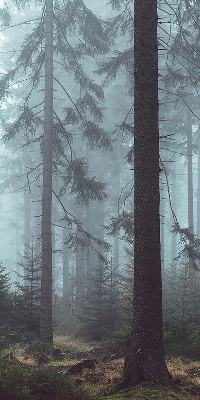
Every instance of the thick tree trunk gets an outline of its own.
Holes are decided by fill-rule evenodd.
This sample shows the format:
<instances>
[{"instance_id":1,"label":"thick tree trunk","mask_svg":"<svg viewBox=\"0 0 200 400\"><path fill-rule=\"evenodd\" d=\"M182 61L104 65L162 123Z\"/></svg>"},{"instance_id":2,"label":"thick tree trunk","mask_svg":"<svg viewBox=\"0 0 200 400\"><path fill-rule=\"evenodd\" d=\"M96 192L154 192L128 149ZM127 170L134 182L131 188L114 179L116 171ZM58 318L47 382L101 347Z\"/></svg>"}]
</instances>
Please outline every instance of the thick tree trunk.
<instances>
[{"instance_id":1,"label":"thick tree trunk","mask_svg":"<svg viewBox=\"0 0 200 400\"><path fill-rule=\"evenodd\" d=\"M161 246L161 267L162 273L164 272L164 268L165 266L164 261L164 256L165 238L165 234L164 236L165 231L164 226L165 228L165 192L164 188L163 179L161 179L160 192L160 228Z\"/></svg>"},{"instance_id":2,"label":"thick tree trunk","mask_svg":"<svg viewBox=\"0 0 200 400\"><path fill-rule=\"evenodd\" d=\"M134 243L134 303L133 332L130 347L125 361L124 376L119 389L140 383L144 381L150 381L165 385L173 385L173 380L167 369L164 358L163 341L161 264L160 249L160 228L159 205L160 201L159 190L159 140L158 117L158 58L157 35L157 0L135 0L134 5L134 76L135 82L134 97L134 230L135 234Z\"/></svg>"},{"instance_id":3,"label":"thick tree trunk","mask_svg":"<svg viewBox=\"0 0 200 400\"><path fill-rule=\"evenodd\" d=\"M40 334L42 342L46 344L53 345L52 322L52 253L51 230L51 216L52 194L52 158L53 136L53 0L46 0L45 32L46 41L45 44L45 107L44 128L43 151L43 184L42 207L42 269L41 292L41 304L40 327Z\"/></svg>"}]
</instances>

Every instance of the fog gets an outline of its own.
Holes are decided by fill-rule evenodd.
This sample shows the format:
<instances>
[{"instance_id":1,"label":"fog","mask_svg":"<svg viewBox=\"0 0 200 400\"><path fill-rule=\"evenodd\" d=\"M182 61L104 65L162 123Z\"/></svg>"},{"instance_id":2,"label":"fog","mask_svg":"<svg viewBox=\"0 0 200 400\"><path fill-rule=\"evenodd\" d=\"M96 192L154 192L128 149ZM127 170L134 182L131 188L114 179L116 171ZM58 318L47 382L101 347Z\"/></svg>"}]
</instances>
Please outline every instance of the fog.
<instances>
[{"instance_id":1,"label":"fog","mask_svg":"<svg viewBox=\"0 0 200 400\"><path fill-rule=\"evenodd\" d=\"M134 127L133 26L133 2L98 1L86 0L83 5L62 1L54 7L53 60L54 87L53 92L53 191L51 221L53 282L54 328L59 330L61 326L69 333L80 329L93 340L101 339L106 331L120 325L131 325L132 299L127 307L118 309L116 304L126 304L127 284L131 287L134 262L133 244L134 182L134 148L133 131ZM5 8L1 15L2 21L0 51L1 93L0 190L0 258L11 281L11 290L17 293L22 289L18 285L29 287L31 281L26 269L32 265L37 276L35 284L40 291L42 234L41 228L43 181L43 144L45 75L44 56L45 40L43 2L9 2L0 4ZM173 314L178 323L198 326L197 310L190 311L193 306L188 303L186 309L186 320L181 320L174 309L174 301L183 307L180 298L175 300L185 267L187 284L192 276L197 285L187 290L199 305L199 257L200 195L199 160L199 26L190 25L190 17L194 20L197 16L193 13L187 16L187 5L177 5L159 2L158 44L159 48L160 192L161 248L164 300L165 330L175 329L169 314ZM102 310L106 315L101 324L94 309L95 293L97 299L102 295ZM76 309L76 317L69 323L71 308ZM99 292L99 282L103 283L103 295ZM182 26L188 35L182 37ZM84 306L85 319L81 318ZM177 287L172 288L172 280Z\"/></svg>"}]
</instances>

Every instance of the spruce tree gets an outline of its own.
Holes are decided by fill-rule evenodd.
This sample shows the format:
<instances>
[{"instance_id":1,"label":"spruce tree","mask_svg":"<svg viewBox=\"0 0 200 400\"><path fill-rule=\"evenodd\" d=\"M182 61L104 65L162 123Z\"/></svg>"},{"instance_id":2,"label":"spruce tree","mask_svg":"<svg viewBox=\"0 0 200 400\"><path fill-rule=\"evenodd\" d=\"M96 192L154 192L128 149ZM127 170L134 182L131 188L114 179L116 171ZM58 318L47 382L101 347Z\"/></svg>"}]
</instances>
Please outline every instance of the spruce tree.
<instances>
[{"instance_id":1,"label":"spruce tree","mask_svg":"<svg viewBox=\"0 0 200 400\"><path fill-rule=\"evenodd\" d=\"M42 205L41 237L42 239L42 267L41 290L41 303L40 326L40 336L43 343L53 345L52 316L52 231L51 226L52 204L52 168L53 146L53 0L46 0L45 25L45 93L44 116L43 156L43 182Z\"/></svg>"},{"instance_id":2,"label":"spruce tree","mask_svg":"<svg viewBox=\"0 0 200 400\"><path fill-rule=\"evenodd\" d=\"M38 246L35 247L32 236L32 239L29 248L26 245L27 250L21 259L19 265L23 272L22 277L22 284L19 284L19 280L17 281L16 286L18 290L18 297L21 298L21 308L19 302L19 309L18 311L21 316L21 320L27 331L28 335L34 334L37 336L39 335L40 327L40 314L39 310L40 306L40 300L41 264L41 255L38 250Z\"/></svg>"},{"instance_id":3,"label":"spruce tree","mask_svg":"<svg viewBox=\"0 0 200 400\"><path fill-rule=\"evenodd\" d=\"M162 313L162 291L160 245L160 224L159 207L160 203L159 184L159 140L158 117L158 72L157 17L157 0L134 0L134 7L134 310L133 333L129 350L125 361L124 376L121 386L127 386L146 381L152 381L166 385L173 385L173 380L168 371L164 359Z\"/></svg>"},{"instance_id":4,"label":"spruce tree","mask_svg":"<svg viewBox=\"0 0 200 400\"><path fill-rule=\"evenodd\" d=\"M111 22L111 30L117 29L120 21L122 31L132 32L134 39L134 54L133 46L121 53L102 67L101 72L107 72L107 76L114 76L118 68L122 65L127 67L130 84L130 94L134 88L134 130L133 123L123 124L128 131L134 135L134 148L129 152L128 159L134 158L134 290L133 313L133 329L131 341L125 361L123 377L116 389L120 389L146 381L151 381L169 386L173 385L173 380L166 367L164 356L162 310L162 290L160 244L160 220L159 209L160 205L159 182L159 139L158 116L158 58L157 25L158 21L157 8L157 0L134 0L134 30L132 14L128 12L133 2L125 1L124 12L115 20L116 24ZM113 0L109 2L116 8L121 8L120 1ZM134 58L134 70L133 67L133 56Z\"/></svg>"},{"instance_id":5,"label":"spruce tree","mask_svg":"<svg viewBox=\"0 0 200 400\"><path fill-rule=\"evenodd\" d=\"M63 7L60 3L54 4L50 1L46 1L41 16L30 34L26 37L16 62L16 66L2 77L0 82L1 94L1 99L5 100L10 90L10 85L22 72L30 76L30 86L20 85L20 89L24 95L21 101L19 115L13 123L6 127L5 139L10 140L16 137L20 132L24 132L21 142L23 146L33 143L39 143L41 149L43 170L41 172L41 164L30 169L30 174L37 170L38 176L42 175L42 258L41 326L41 340L46 344L53 345L52 328L52 255L51 232L52 182L52 171L59 180L60 184L60 193L54 193L60 204L60 196L67 191L71 194L75 201L88 204L90 198L101 201L106 195L104 190L105 185L94 177L89 176L87 165L82 158L77 158L73 148L73 137L77 132L81 132L83 138L87 139L91 147L95 146L107 148L110 146L110 141L103 129L98 126L102 118L102 111L98 104L98 100L103 101L103 90L90 79L84 71L82 58L86 55L91 58L97 53L103 54L107 49L104 31L101 23L85 5L82 0L66 1ZM65 216L67 223L76 223L76 219L66 211ZM69 91L66 84L71 82L71 74L74 78L73 93ZM76 31L83 39L76 41L74 33ZM54 101L55 93L60 93ZM60 103L60 97L64 95L64 99ZM45 88L42 82L45 75ZM43 89L45 93L44 100L42 97ZM44 103L44 119L42 117ZM63 81L62 79L61 70L63 70ZM81 88L77 92L77 85Z\"/></svg>"}]
</instances>

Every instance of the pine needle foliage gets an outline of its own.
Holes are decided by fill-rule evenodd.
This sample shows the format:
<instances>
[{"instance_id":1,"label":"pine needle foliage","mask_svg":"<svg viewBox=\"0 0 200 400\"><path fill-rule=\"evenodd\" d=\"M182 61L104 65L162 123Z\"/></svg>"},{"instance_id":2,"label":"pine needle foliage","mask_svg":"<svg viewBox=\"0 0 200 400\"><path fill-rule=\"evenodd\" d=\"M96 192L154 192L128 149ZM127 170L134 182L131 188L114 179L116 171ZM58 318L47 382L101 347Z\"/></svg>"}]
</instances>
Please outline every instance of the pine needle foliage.
<instances>
[{"instance_id":1,"label":"pine needle foliage","mask_svg":"<svg viewBox=\"0 0 200 400\"><path fill-rule=\"evenodd\" d=\"M90 198L100 201L105 197L105 186L94 177L90 177L85 162L79 159L70 160L73 149L73 143L74 133L79 132L88 142L91 148L95 147L108 149L112 147L110 139L105 131L99 125L103 118L103 110L98 104L104 100L104 94L101 86L96 84L85 71L85 57L92 57L99 55L106 54L109 48L109 42L104 23L100 20L87 8L82 0L73 0L63 4L56 2L54 6L54 65L65 72L67 80L74 79L74 88L77 84L82 92L75 96L69 92L64 80L55 71L54 78L55 91L63 92L65 99L62 103L62 109L55 101L54 120L54 143L53 158L55 174L62 176L62 182L68 186L73 196L77 191L77 202L88 203ZM29 144L34 137L35 143L39 142L41 152L43 152L42 132L43 126L43 101L44 55L45 44L44 39L44 25L45 5L42 6L40 19L35 20L33 31L26 36L19 54L16 60L16 67L1 77L0 82L0 99L5 102L8 95L14 96L17 91L15 83L24 73L24 80L18 83L19 92L23 94L19 103L18 116L10 125L6 124L4 140L8 142L20 136L23 144ZM19 9L25 7L29 2L16 1L15 3ZM61 190L62 194L67 190L62 183ZM72 179L70 184L68 178Z\"/></svg>"},{"instance_id":2,"label":"pine needle foliage","mask_svg":"<svg viewBox=\"0 0 200 400\"><path fill-rule=\"evenodd\" d=\"M124 231L124 233L121 238L131 244L133 244L134 238L134 231L133 216L133 212L124 212L120 214L119 214L117 218L113 217L111 218L111 222L109 226L104 226L105 231L110 235L114 236L122 230Z\"/></svg>"},{"instance_id":3,"label":"pine needle foliage","mask_svg":"<svg viewBox=\"0 0 200 400\"><path fill-rule=\"evenodd\" d=\"M88 178L87 170L87 166L85 164L83 159L77 159L69 163L62 178L64 184L61 190L60 194L64 194L69 186L71 194L77 193L77 202L82 203L88 205L89 200L95 200L102 201L107 196L104 190L106 185L101 182L97 182L94 177L92 178Z\"/></svg>"}]
</instances>

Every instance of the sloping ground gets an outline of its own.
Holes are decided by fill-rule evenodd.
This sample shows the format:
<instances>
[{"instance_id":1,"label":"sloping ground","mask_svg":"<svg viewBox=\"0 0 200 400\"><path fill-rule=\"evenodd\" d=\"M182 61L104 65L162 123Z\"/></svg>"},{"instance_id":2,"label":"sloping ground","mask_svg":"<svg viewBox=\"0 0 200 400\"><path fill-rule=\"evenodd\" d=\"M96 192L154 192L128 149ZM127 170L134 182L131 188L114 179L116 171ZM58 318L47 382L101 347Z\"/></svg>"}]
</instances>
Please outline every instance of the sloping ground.
<instances>
[{"instance_id":1,"label":"sloping ground","mask_svg":"<svg viewBox=\"0 0 200 400\"><path fill-rule=\"evenodd\" d=\"M138 399L139 400L170 400L174 399L181 400L190 400L199 399L199 397L198 396L194 396L188 393L183 390L171 391L166 389L162 387L156 386L150 383L151 382L147 382L137 386L133 389L124 391L119 393L112 396L104 397L100 397L99 400L126 400L124 399L134 400Z\"/></svg>"},{"instance_id":2,"label":"sloping ground","mask_svg":"<svg viewBox=\"0 0 200 400\"><path fill-rule=\"evenodd\" d=\"M70 376L75 385L81 388L88 393L88 397L111 400L140 399L146 400L151 399L158 399L167 400L172 399L185 400L200 399L200 362L194 362L179 358L167 360L167 364L170 372L175 378L177 382L176 390L171 390L146 382L131 389L111 396L105 397L101 394L108 391L117 381L120 377L123 370L124 358L116 358L116 355L106 356L107 352L107 347L106 343L96 344L98 343L86 343L80 340L76 340L69 337L57 336L54 339L55 348L61 349L57 351L58 355L58 359L51 355L44 354L36 351L31 354L27 354L25 349L18 347L13 352L13 363L17 364L22 367L30 369L38 369L45 365L47 369L52 369L57 371L64 376Z\"/></svg>"}]
</instances>

